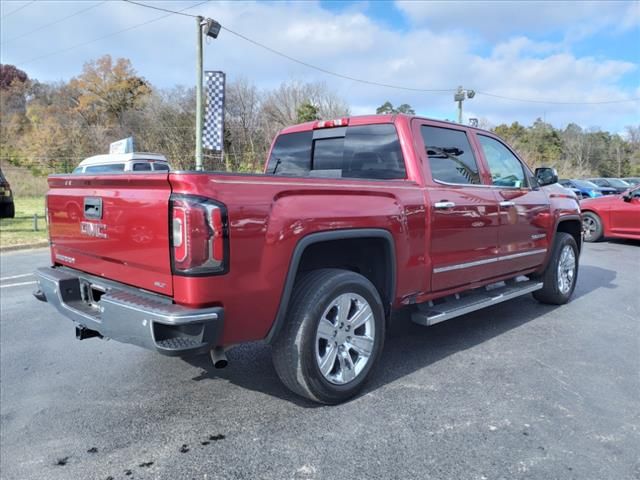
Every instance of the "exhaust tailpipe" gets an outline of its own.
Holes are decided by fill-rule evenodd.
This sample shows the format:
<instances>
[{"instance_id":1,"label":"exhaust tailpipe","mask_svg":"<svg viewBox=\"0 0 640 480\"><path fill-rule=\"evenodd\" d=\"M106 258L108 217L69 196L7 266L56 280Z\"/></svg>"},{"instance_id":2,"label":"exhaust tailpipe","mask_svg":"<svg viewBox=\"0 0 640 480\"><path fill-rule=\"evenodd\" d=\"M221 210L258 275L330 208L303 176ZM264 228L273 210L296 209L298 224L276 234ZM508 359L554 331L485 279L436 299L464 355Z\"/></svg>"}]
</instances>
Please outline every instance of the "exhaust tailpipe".
<instances>
[{"instance_id":1,"label":"exhaust tailpipe","mask_svg":"<svg viewBox=\"0 0 640 480\"><path fill-rule=\"evenodd\" d=\"M210 350L210 355L213 365L216 369L220 369L225 368L228 364L228 360L225 351L223 347L218 346Z\"/></svg>"}]
</instances>

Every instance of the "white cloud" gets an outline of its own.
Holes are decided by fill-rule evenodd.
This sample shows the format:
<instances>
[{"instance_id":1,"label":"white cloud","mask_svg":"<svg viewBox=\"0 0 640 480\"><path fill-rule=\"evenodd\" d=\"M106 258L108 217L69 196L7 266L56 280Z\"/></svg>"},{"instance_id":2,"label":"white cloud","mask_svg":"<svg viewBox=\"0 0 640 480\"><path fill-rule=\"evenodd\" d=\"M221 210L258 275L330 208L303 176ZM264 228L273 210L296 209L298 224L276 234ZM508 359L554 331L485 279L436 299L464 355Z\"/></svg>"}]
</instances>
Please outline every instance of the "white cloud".
<instances>
[{"instance_id":1,"label":"white cloud","mask_svg":"<svg viewBox=\"0 0 640 480\"><path fill-rule=\"evenodd\" d=\"M437 1L412 1L400 0L395 3L413 25L427 26L435 31L448 31L458 29L474 31L491 40L505 38L525 32L536 35L541 33L562 32L574 38L587 35L601 29L610 27L622 31L637 27L640 22L638 3L634 0L624 1L601 0L597 1L498 1L473 1L459 2Z\"/></svg>"},{"instance_id":2,"label":"white cloud","mask_svg":"<svg viewBox=\"0 0 640 480\"><path fill-rule=\"evenodd\" d=\"M623 88L625 76L638 75L637 64L626 61L575 55L567 42L533 40L546 30L557 28L567 32L595 16L608 17L606 12L596 13L590 2L572 3L573 16L564 2L553 12L546 1L535 9L528 3L506 2L499 4L514 14L510 19L486 18L497 5L477 2L455 3L413 3L400 5L405 12L412 10L416 24L406 31L398 31L377 23L365 14L363 8L350 8L339 13L327 11L317 2L272 3L226 2L207 4L188 12L214 17L226 26L291 56L327 69L367 80L416 88L454 88L458 85L507 96L564 101L619 99L640 96L640 92ZM30 76L44 80L66 79L79 73L83 62L106 53L130 58L138 71L155 85L194 84L195 22L192 18L172 16L158 22L25 65ZM226 70L230 80L243 76L263 88L270 88L285 80L324 81L351 104L353 113L371 112L387 99L395 104L410 103L422 115L455 118L455 106L451 93L428 94L371 86L332 77L282 58L223 31L205 46L205 68ZM84 14L14 43L2 44L3 62L19 62L158 17L164 14L121 2L110 2ZM618 130L638 119L638 103L595 106L568 106L519 103L479 95L464 106L471 114L496 123L518 121L527 125L540 115L560 126L570 121ZM3 39L21 33L25 24L38 26L79 10L79 5L52 1L39 4L37 9L27 8L2 23ZM479 53L476 39L492 29L501 29L500 38L493 41L491 50ZM161 7L177 9L186 7L183 2L162 2ZM465 18L456 23L455 17L463 13Z\"/></svg>"}]
</instances>

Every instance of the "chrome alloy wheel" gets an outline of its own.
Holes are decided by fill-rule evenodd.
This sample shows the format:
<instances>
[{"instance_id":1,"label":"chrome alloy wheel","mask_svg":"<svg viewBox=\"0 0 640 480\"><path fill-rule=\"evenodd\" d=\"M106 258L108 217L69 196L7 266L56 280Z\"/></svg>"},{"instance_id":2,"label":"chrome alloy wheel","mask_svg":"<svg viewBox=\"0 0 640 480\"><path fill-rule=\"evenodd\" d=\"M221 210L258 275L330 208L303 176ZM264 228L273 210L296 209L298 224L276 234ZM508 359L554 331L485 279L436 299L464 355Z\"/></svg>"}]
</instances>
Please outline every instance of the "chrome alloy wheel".
<instances>
[{"instance_id":1,"label":"chrome alloy wheel","mask_svg":"<svg viewBox=\"0 0 640 480\"><path fill-rule=\"evenodd\" d=\"M569 245L565 245L561 252L558 264L557 279L559 291L563 294L567 294L571 289L575 278L576 262L574 249Z\"/></svg>"},{"instance_id":2,"label":"chrome alloy wheel","mask_svg":"<svg viewBox=\"0 0 640 480\"><path fill-rule=\"evenodd\" d=\"M595 219L589 216L585 216L583 219L583 228L585 240L589 241L594 237L598 227Z\"/></svg>"},{"instance_id":3,"label":"chrome alloy wheel","mask_svg":"<svg viewBox=\"0 0 640 480\"><path fill-rule=\"evenodd\" d=\"M374 316L370 304L361 296L354 293L346 293L340 295L332 301L324 312L318 325L315 343L315 353L317 364L324 378L334 384L341 385L353 381L364 369L373 353L375 334Z\"/></svg>"}]
</instances>

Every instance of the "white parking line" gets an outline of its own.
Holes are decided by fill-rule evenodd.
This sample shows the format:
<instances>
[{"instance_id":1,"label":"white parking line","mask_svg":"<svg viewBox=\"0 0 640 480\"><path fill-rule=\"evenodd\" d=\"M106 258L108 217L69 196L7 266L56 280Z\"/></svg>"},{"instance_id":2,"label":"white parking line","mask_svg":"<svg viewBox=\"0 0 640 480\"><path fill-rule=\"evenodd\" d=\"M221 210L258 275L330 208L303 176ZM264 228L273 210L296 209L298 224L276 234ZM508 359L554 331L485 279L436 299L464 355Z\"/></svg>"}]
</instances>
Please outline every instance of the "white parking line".
<instances>
[{"instance_id":1,"label":"white parking line","mask_svg":"<svg viewBox=\"0 0 640 480\"><path fill-rule=\"evenodd\" d=\"M21 286L34 284L38 283L35 281L31 281L29 282L25 282L10 284L4 285L0 285L0 288L5 288Z\"/></svg>"},{"instance_id":2,"label":"white parking line","mask_svg":"<svg viewBox=\"0 0 640 480\"><path fill-rule=\"evenodd\" d=\"M4 277L0 277L0 281L10 280L14 279L27 277L35 275L32 273L26 273L28 274L23 274L10 276Z\"/></svg>"}]
</instances>

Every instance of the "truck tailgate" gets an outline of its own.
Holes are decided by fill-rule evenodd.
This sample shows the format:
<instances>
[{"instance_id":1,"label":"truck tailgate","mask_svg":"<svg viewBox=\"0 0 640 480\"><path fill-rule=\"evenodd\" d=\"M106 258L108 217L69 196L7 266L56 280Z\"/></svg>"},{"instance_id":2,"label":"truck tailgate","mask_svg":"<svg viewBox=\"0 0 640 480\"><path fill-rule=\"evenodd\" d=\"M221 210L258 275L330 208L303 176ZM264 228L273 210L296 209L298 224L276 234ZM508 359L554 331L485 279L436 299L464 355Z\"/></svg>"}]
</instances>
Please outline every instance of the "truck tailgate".
<instances>
[{"instance_id":1,"label":"truck tailgate","mask_svg":"<svg viewBox=\"0 0 640 480\"><path fill-rule=\"evenodd\" d=\"M77 175L58 175L49 177L49 189L47 201L52 260L54 264L65 265L79 270L166 295L173 295L169 239L169 200L171 189L166 173L140 174L136 173L93 176Z\"/></svg>"}]
</instances>

